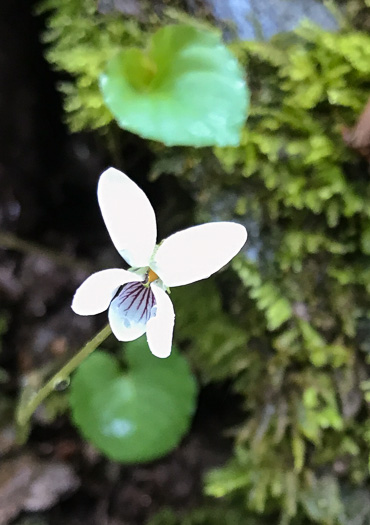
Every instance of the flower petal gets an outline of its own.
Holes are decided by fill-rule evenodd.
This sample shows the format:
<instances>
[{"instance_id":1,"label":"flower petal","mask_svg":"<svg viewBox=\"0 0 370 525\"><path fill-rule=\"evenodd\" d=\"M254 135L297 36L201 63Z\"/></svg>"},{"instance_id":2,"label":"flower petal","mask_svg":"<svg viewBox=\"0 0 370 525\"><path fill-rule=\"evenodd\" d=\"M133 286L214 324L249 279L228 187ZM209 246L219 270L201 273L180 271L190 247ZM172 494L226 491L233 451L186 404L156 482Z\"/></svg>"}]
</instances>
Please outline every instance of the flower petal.
<instances>
[{"instance_id":1,"label":"flower petal","mask_svg":"<svg viewBox=\"0 0 370 525\"><path fill-rule=\"evenodd\" d=\"M142 281L142 277L128 271L121 269L107 269L93 274L86 279L76 291L72 303L72 308L74 312L80 315L94 315L102 312L107 309L119 286L129 282L138 281Z\"/></svg>"},{"instance_id":2,"label":"flower petal","mask_svg":"<svg viewBox=\"0 0 370 525\"><path fill-rule=\"evenodd\" d=\"M152 269L168 287L185 285L208 277L217 271L230 261L240 250L247 240L247 232L243 225L231 222L214 222L192 227L174 234L164 240L158 249L151 264Z\"/></svg>"},{"instance_id":3,"label":"flower petal","mask_svg":"<svg viewBox=\"0 0 370 525\"><path fill-rule=\"evenodd\" d=\"M163 289L152 283L152 289L155 299L157 308L155 315L151 317L147 324L147 339L149 347L154 356L165 358L169 356L171 352L174 322L175 316L172 302L167 293Z\"/></svg>"},{"instance_id":4,"label":"flower petal","mask_svg":"<svg viewBox=\"0 0 370 525\"><path fill-rule=\"evenodd\" d=\"M98 185L98 199L103 218L113 243L120 254L131 266L136 267L148 266L156 241L156 222L154 210L144 192L125 174L114 168L109 168L101 175Z\"/></svg>"},{"instance_id":5,"label":"flower petal","mask_svg":"<svg viewBox=\"0 0 370 525\"><path fill-rule=\"evenodd\" d=\"M130 283L125 286L119 294L111 303L108 313L109 321L113 332L119 341L131 341L141 336L146 330L147 323L150 318L155 312L155 297L150 287L146 287L140 283Z\"/></svg>"}]
</instances>

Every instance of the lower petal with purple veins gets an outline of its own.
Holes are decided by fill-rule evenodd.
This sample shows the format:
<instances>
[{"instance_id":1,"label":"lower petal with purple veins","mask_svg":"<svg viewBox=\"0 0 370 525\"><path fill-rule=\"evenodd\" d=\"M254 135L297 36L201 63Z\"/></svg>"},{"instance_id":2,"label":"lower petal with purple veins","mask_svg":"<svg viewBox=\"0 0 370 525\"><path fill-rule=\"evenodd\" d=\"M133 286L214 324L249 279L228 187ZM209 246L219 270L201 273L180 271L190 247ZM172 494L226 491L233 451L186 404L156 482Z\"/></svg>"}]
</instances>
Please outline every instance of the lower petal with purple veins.
<instances>
[{"instance_id":1,"label":"lower petal with purple veins","mask_svg":"<svg viewBox=\"0 0 370 525\"><path fill-rule=\"evenodd\" d=\"M156 303L154 295L150 287L145 286L140 282L133 282L125 285L117 296L111 302L108 313L109 321L113 332L119 341L131 341L138 338L145 333L147 323L151 317L155 316L156 307Z\"/></svg>"}]
</instances>

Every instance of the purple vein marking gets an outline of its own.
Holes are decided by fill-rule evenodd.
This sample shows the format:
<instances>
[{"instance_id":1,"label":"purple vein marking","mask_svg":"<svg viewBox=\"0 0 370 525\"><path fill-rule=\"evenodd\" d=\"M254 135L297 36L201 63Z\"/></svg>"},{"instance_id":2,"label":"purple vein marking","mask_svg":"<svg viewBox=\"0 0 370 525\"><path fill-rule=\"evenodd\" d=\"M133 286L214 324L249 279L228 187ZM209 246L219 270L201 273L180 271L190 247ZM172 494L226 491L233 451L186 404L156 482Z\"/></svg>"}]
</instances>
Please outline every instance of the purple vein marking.
<instances>
[{"instance_id":1,"label":"purple vein marking","mask_svg":"<svg viewBox=\"0 0 370 525\"><path fill-rule=\"evenodd\" d=\"M138 317L134 320L139 323L144 320L146 323L150 318L152 309L155 304L155 300L154 295L150 288L145 286L140 282L135 282L126 284L119 295L119 306L124 308L123 310L127 316L133 318L136 313Z\"/></svg>"}]
</instances>

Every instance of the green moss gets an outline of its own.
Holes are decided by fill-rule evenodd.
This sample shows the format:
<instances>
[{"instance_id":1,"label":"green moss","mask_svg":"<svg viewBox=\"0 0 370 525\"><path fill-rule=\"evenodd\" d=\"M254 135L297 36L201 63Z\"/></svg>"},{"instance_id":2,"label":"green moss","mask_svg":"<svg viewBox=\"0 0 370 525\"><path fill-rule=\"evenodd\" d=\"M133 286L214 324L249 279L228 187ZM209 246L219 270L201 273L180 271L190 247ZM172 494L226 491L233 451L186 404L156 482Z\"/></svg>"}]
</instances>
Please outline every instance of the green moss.
<instances>
[{"instance_id":1,"label":"green moss","mask_svg":"<svg viewBox=\"0 0 370 525\"><path fill-rule=\"evenodd\" d=\"M347 523L356 497L356 484L366 484L368 477L368 448L369 438L365 396L355 380L358 374L366 376L366 358L358 344L359 323L365 323L368 335L370 312L368 250L370 195L366 164L345 146L341 136L341 126L353 125L367 100L370 74L370 36L357 30L331 34L307 23L294 34L278 36L270 42L235 43L234 50L247 67L252 84L252 109L241 147L214 149L219 166L206 154L190 167L186 176L197 190L199 216L208 220L217 208L219 218L243 220L250 231L249 252L235 259L232 266L246 292L235 291L232 303L234 318L225 323L225 333L231 348L226 353L222 342L219 346L214 326L224 322L224 313L211 309L208 320L204 320L205 300L191 302L194 318L202 311L203 334L192 341L191 356L208 381L232 377L234 389L245 399L246 421L237 429L235 456L228 465L210 474L206 483L206 492L215 497L238 496L244 500L246 511L267 515L273 509L279 512L282 522L335 524ZM346 471L345 480L352 488L344 499L344 479L337 478L335 469L344 462ZM183 337L181 319L191 301L181 308L179 337ZM367 523L369 511L363 518L357 514L358 523ZM239 345L236 336L241 327ZM208 291L201 296L212 297ZM320 496L325 491L325 502Z\"/></svg>"},{"instance_id":2,"label":"green moss","mask_svg":"<svg viewBox=\"0 0 370 525\"><path fill-rule=\"evenodd\" d=\"M48 13L47 26L43 36L43 41L47 46L46 57L56 70L70 74L70 79L61 81L58 87L63 94L67 121L72 131L87 129L104 128L113 118L103 101L98 84L98 77L103 71L107 62L124 45L140 45L145 39L145 34L137 20L133 18L126 18L116 12L108 14L100 14L97 9L97 3L89 0L45 0L40 3L38 13Z\"/></svg>"}]
</instances>

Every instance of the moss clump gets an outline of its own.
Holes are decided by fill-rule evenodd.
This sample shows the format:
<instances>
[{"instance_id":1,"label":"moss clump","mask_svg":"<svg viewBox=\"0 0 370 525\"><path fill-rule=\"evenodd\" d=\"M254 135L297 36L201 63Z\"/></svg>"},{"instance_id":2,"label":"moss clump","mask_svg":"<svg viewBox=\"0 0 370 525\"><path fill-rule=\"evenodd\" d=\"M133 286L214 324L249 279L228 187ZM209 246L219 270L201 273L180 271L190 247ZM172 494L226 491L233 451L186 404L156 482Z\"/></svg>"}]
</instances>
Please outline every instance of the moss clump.
<instances>
[{"instance_id":1,"label":"moss clump","mask_svg":"<svg viewBox=\"0 0 370 525\"><path fill-rule=\"evenodd\" d=\"M234 311L233 328L220 309L217 314L210 291L199 292L203 299L196 302L179 290L179 336L191 333L185 310L192 308L193 332L199 334L198 317L206 329L192 341L193 359L207 380L232 379L235 390L243 396L247 417L237 430L235 454L229 465L210 474L206 484L206 492L216 497L237 496L244 498L246 511L267 515L275 509L284 523L348 523L355 517L359 523L368 523L370 512L364 518L354 503L359 494L356 485L366 485L369 473L369 432L367 384L368 348L366 342L370 333L370 275L368 258L370 230L370 185L367 165L346 148L341 138L341 127L355 122L369 95L370 61L370 36L355 30L331 34L307 23L293 34L279 36L268 43L235 43L235 51L247 67L252 86L251 113L241 147L214 150L219 165L208 157L199 158L188 174L197 192L199 215L228 219L238 217L250 231L249 249L232 264L244 287L229 300ZM217 330L223 322L227 339L227 349ZM205 296L213 306L207 311Z\"/></svg>"},{"instance_id":2,"label":"moss clump","mask_svg":"<svg viewBox=\"0 0 370 525\"><path fill-rule=\"evenodd\" d=\"M98 79L108 60L120 50L122 46L133 45L141 45L145 38L145 34L139 22L134 18L125 17L115 12L103 14L98 11L98 3L90 0L45 0L38 6L38 12L48 14L43 40L47 45L46 57L56 70L70 74L69 78L60 82L58 87L64 96L64 106L67 122L72 132L87 129L103 128L112 121L113 117L104 104L98 85Z\"/></svg>"}]
</instances>

